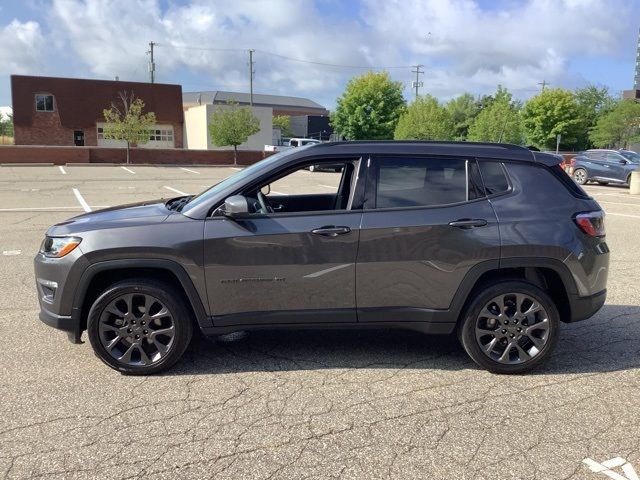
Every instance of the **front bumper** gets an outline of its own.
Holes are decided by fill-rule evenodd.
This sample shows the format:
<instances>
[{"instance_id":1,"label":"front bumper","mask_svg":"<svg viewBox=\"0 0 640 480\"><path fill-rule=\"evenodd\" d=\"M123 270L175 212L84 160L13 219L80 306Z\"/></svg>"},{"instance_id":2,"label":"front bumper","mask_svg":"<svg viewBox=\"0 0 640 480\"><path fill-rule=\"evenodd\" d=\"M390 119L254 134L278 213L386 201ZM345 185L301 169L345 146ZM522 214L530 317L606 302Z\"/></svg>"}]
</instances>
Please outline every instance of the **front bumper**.
<instances>
[{"instance_id":1,"label":"front bumper","mask_svg":"<svg viewBox=\"0 0 640 480\"><path fill-rule=\"evenodd\" d=\"M82 330L79 318L72 317L72 308L75 294L80 276L88 263L79 248L77 248L66 256L59 259L48 258L38 252L34 260L34 269L36 280L36 287L40 308L39 319L47 325L67 332L71 341L79 344Z\"/></svg>"},{"instance_id":2,"label":"front bumper","mask_svg":"<svg viewBox=\"0 0 640 480\"><path fill-rule=\"evenodd\" d=\"M605 289L591 296L581 297L577 295L570 295L571 318L569 322L575 322L587 319L591 317L601 309L605 302L606 298L607 290Z\"/></svg>"},{"instance_id":3,"label":"front bumper","mask_svg":"<svg viewBox=\"0 0 640 480\"><path fill-rule=\"evenodd\" d=\"M48 326L67 332L69 339L74 343L81 343L81 336L82 332L79 319L74 319L70 316L58 315L47 310L42 305L39 315L39 319Z\"/></svg>"}]
</instances>

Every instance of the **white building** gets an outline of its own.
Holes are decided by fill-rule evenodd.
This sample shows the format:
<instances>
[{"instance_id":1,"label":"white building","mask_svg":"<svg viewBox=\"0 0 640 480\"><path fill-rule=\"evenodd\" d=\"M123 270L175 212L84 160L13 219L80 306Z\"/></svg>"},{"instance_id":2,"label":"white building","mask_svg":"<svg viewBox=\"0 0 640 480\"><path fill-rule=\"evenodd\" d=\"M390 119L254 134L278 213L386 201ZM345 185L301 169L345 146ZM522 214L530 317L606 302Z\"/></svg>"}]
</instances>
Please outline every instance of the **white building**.
<instances>
[{"instance_id":1,"label":"white building","mask_svg":"<svg viewBox=\"0 0 640 480\"><path fill-rule=\"evenodd\" d=\"M189 149L228 150L232 150L233 146L218 147L213 144L209 135L208 128L212 114L219 109L225 110L232 108L226 105L202 104L188 107L185 104L184 117L184 148ZM252 112L260 121L260 132L250 136L246 142L238 146L238 150L255 150L262 151L264 146L272 143L273 117L273 109L269 107L255 107L250 107Z\"/></svg>"}]
</instances>

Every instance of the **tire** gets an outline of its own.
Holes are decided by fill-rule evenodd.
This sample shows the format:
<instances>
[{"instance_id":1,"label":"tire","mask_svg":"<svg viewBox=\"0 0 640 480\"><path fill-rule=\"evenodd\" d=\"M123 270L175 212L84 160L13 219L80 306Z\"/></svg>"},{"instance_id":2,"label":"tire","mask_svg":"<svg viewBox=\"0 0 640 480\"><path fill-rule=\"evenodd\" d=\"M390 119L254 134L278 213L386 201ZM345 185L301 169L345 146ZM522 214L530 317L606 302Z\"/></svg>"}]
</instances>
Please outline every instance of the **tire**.
<instances>
[{"instance_id":1,"label":"tire","mask_svg":"<svg viewBox=\"0 0 640 480\"><path fill-rule=\"evenodd\" d=\"M485 288L475 294L464 314L458 329L458 337L466 352L477 365L491 372L501 374L515 374L527 372L536 368L548 359L556 346L559 335L560 318L555 304L548 294L536 286L524 281L511 280L501 282ZM501 298L507 315L494 318L482 315L483 312L492 313L500 305L491 302L497 298ZM525 311L534 311L535 301L542 309L523 318L515 313L518 309L511 302L524 298L529 299L521 301L520 308ZM482 347L495 346L486 354ZM489 326L494 321L497 328ZM496 334L483 334L490 331ZM508 345L509 351L505 355Z\"/></svg>"},{"instance_id":2,"label":"tire","mask_svg":"<svg viewBox=\"0 0 640 480\"><path fill-rule=\"evenodd\" d=\"M587 183L588 179L588 175L586 170L582 168L578 168L574 170L572 177L575 182L580 185L584 185Z\"/></svg>"},{"instance_id":3,"label":"tire","mask_svg":"<svg viewBox=\"0 0 640 480\"><path fill-rule=\"evenodd\" d=\"M145 278L140 278L118 282L110 286L95 300L88 315L87 330L91 345L97 357L110 367L124 374L135 375L148 375L167 370L179 360L190 343L193 333L193 320L181 294L169 284Z\"/></svg>"},{"instance_id":4,"label":"tire","mask_svg":"<svg viewBox=\"0 0 640 480\"><path fill-rule=\"evenodd\" d=\"M630 189L631 183L631 175L630 173L627 177L626 182L627 185Z\"/></svg>"}]
</instances>

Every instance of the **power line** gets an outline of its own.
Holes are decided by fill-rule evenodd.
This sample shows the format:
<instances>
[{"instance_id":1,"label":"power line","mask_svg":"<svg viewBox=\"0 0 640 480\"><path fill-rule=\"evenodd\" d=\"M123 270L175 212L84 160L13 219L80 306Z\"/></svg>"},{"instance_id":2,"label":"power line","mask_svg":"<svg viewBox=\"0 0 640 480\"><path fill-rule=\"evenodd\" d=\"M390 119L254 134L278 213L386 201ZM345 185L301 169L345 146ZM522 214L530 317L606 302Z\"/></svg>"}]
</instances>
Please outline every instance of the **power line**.
<instances>
[{"instance_id":1,"label":"power line","mask_svg":"<svg viewBox=\"0 0 640 480\"><path fill-rule=\"evenodd\" d=\"M421 74L426 73L422 70L419 70L425 65L417 64L419 65L415 65L415 70L411 70L413 71L411 72L416 74L416 79L413 83L413 87L415 88L415 97L417 101L419 94L419 88L423 86L423 82L419 80Z\"/></svg>"},{"instance_id":2,"label":"power line","mask_svg":"<svg viewBox=\"0 0 640 480\"><path fill-rule=\"evenodd\" d=\"M275 57L290 61L309 64L339 68L379 70L398 69L405 69L413 67L413 65L395 66L356 65L340 64L336 64L291 57L268 51L259 49L251 49L256 52ZM162 44L157 43L154 45L159 46L180 49L221 52L245 52L250 49L231 48L213 48L184 45Z\"/></svg>"},{"instance_id":3,"label":"power line","mask_svg":"<svg viewBox=\"0 0 640 480\"><path fill-rule=\"evenodd\" d=\"M548 86L550 85L547 81L543 79L543 81L536 84L541 85L541 90L544 91L546 86Z\"/></svg>"},{"instance_id":4,"label":"power line","mask_svg":"<svg viewBox=\"0 0 640 480\"><path fill-rule=\"evenodd\" d=\"M255 72L254 68L253 67L254 63L253 58L253 54L255 50L251 49L250 48L248 52L249 54L249 68L250 90L250 106L253 106L253 80Z\"/></svg>"},{"instance_id":5,"label":"power line","mask_svg":"<svg viewBox=\"0 0 640 480\"><path fill-rule=\"evenodd\" d=\"M150 78L150 82L154 84L155 76L155 72L154 51L154 47L156 44L152 41L150 42L149 43L149 51L146 53L150 54L149 68Z\"/></svg>"}]
</instances>

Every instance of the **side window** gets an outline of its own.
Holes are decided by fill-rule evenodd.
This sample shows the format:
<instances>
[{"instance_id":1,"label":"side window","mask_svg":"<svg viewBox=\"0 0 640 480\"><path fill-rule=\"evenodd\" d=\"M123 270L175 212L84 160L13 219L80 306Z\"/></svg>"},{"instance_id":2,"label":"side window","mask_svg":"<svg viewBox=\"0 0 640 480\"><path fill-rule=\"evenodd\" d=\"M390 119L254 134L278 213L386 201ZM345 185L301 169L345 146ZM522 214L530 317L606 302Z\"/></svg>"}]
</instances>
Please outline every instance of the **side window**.
<instances>
[{"instance_id":1,"label":"side window","mask_svg":"<svg viewBox=\"0 0 640 480\"><path fill-rule=\"evenodd\" d=\"M623 160L625 160L623 156L615 153L607 153L606 158L608 162L613 163L619 163Z\"/></svg>"},{"instance_id":2,"label":"side window","mask_svg":"<svg viewBox=\"0 0 640 480\"><path fill-rule=\"evenodd\" d=\"M37 94L35 97L35 103L36 111L50 112L54 111L54 104L53 95Z\"/></svg>"},{"instance_id":3,"label":"side window","mask_svg":"<svg viewBox=\"0 0 640 480\"><path fill-rule=\"evenodd\" d=\"M467 201L467 161L460 159L410 158L380 158L377 163L376 208L387 208L446 205Z\"/></svg>"},{"instance_id":4,"label":"side window","mask_svg":"<svg viewBox=\"0 0 640 480\"><path fill-rule=\"evenodd\" d=\"M510 188L504 167L501 162L493 161L480 161L480 168L486 196L507 192Z\"/></svg>"}]
</instances>

